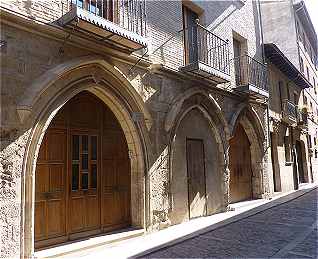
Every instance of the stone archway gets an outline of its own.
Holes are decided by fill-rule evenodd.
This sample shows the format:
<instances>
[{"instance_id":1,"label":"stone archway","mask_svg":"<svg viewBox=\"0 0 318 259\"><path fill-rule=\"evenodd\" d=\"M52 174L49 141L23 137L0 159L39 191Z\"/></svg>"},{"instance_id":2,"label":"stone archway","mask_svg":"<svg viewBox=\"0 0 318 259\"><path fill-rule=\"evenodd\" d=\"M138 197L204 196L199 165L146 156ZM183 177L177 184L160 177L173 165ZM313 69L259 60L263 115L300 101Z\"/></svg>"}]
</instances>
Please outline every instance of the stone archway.
<instances>
[{"instance_id":1,"label":"stone archway","mask_svg":"<svg viewBox=\"0 0 318 259\"><path fill-rule=\"evenodd\" d=\"M264 191L264 173L263 169L264 151L263 144L265 140L265 132L256 113L250 108L244 105L237 113L233 115L231 123L231 134L232 139L236 131L237 127L241 128L249 143L249 149L251 168L251 194L249 198L261 198ZM230 172L230 179L231 177L233 172ZM231 195L230 191L229 193L230 197Z\"/></svg>"},{"instance_id":2,"label":"stone archway","mask_svg":"<svg viewBox=\"0 0 318 259\"><path fill-rule=\"evenodd\" d=\"M48 80L43 81L43 90L34 95L34 99L29 102L32 105L22 108L27 110L27 119L24 125L32 129L30 133L24 160L23 170L22 195L22 223L21 246L22 256L30 258L34 251L34 219L35 179L35 166L40 146L44 135L50 123L54 117L67 101L77 94L85 90L93 94L103 102L112 112L118 121L124 133L129 150L131 173L131 204L133 204L131 211L131 215L132 225L145 227L146 210L145 205L145 196L146 180L144 176L147 169L147 152L145 147L149 141L147 137L147 129L145 121L141 120L137 122L133 120L133 114L136 112L144 114L142 109L140 109L140 104L135 101L136 96L132 96L133 87L129 85L127 80L124 84L124 79L113 71L100 66L100 62L91 62L82 66L78 64L53 78L52 77L48 88L47 86ZM97 74L99 77L97 81L93 76Z\"/></svg>"},{"instance_id":3,"label":"stone archway","mask_svg":"<svg viewBox=\"0 0 318 259\"><path fill-rule=\"evenodd\" d=\"M223 117L219 117L218 113L210 113L215 109L215 105L207 95L198 92L184 99L183 99L176 115L174 115L174 122L171 130L170 155L170 202L171 210L168 217L173 225L190 219L197 216L210 215L214 213L226 210L228 202L227 196L228 190L227 159L224 152L227 148L227 125L223 123ZM202 172L194 176L191 172L191 167L198 167ZM200 178L198 185L193 183L195 177L197 183ZM192 201L200 199L199 204ZM192 209L196 207L199 208L199 212ZM191 159L191 154L198 157ZM189 177L193 180L189 182ZM202 165L199 164L202 160ZM195 193L192 193L194 189Z\"/></svg>"}]
</instances>

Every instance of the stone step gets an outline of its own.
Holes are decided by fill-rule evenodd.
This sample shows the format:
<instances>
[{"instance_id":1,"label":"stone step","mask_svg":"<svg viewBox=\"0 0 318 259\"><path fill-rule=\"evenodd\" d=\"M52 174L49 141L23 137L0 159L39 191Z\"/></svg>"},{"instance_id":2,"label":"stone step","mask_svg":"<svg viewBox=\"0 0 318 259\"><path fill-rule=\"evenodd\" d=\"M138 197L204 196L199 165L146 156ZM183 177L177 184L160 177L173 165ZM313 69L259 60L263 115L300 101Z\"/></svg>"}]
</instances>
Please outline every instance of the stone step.
<instances>
[{"instance_id":1,"label":"stone step","mask_svg":"<svg viewBox=\"0 0 318 259\"><path fill-rule=\"evenodd\" d=\"M110 232L106 234L91 237L80 240L72 241L62 244L58 246L47 248L35 252L34 258L39 259L50 258L73 257L78 257L77 254L85 254L86 251L93 249L97 249L100 247L107 245L114 245L119 242L137 237L143 235L145 231L144 229L137 229L132 227L116 231Z\"/></svg>"}]
</instances>

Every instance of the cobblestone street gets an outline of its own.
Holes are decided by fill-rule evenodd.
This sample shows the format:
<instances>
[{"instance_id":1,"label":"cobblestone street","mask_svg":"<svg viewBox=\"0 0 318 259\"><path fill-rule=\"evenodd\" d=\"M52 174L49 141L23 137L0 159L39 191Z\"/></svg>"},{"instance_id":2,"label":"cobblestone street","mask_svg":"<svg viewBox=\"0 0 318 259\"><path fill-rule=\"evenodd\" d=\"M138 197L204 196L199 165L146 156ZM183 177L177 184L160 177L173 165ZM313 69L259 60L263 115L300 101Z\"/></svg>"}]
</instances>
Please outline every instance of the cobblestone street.
<instances>
[{"instance_id":1,"label":"cobblestone street","mask_svg":"<svg viewBox=\"0 0 318 259\"><path fill-rule=\"evenodd\" d=\"M217 229L197 236L187 240L151 253L142 258L165 258L218 257L216 258L231 257L268 258L270 257L279 258L318 258L317 250L318 248L317 237L317 188L306 194L288 202Z\"/></svg>"}]
</instances>

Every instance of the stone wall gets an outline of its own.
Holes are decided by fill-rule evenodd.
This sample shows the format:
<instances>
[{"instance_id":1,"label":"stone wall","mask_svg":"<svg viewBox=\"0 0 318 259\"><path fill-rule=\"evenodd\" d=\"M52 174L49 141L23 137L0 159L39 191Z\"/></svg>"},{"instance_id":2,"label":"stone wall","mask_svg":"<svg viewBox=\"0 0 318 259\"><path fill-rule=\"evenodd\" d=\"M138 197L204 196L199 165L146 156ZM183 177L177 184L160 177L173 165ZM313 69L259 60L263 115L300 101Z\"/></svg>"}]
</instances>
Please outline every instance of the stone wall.
<instances>
[{"instance_id":1,"label":"stone wall","mask_svg":"<svg viewBox=\"0 0 318 259\"><path fill-rule=\"evenodd\" d=\"M20 250L20 236L22 231L21 220L21 195L23 178L22 166L29 135L28 131L24 133L14 129L10 132L6 130L1 130L1 141L0 164L0 257L10 257L17 256Z\"/></svg>"},{"instance_id":2,"label":"stone wall","mask_svg":"<svg viewBox=\"0 0 318 259\"><path fill-rule=\"evenodd\" d=\"M276 2L268 1L261 1L262 20L264 31L264 43L274 43L297 68L299 68L299 61L296 40L297 40L296 33L293 8L290 0L285 0Z\"/></svg>"},{"instance_id":3,"label":"stone wall","mask_svg":"<svg viewBox=\"0 0 318 259\"><path fill-rule=\"evenodd\" d=\"M34 83L41 78L45 81L50 79L40 77L50 71L54 71L70 61L98 55L98 57L117 69L126 83L133 87L128 91L138 93L132 97L125 93L125 103L118 107L118 113L127 106L135 108L132 101L138 99L143 111L148 111L150 114L142 114L148 127L144 127L144 121L133 118L133 112L118 121L132 120L127 129L132 125L144 129L141 133L133 132L144 146L144 157L140 158L144 165L144 171L136 169L137 165L133 165L132 172L138 172L137 186L144 184L141 179L146 176L145 190L132 185L132 191L145 198L144 218L140 221L150 230L160 229L171 224L173 207L171 191L171 148L175 126L177 122L176 118L169 120L169 114L179 114L181 106L189 100L198 106L204 106L215 123L215 133L222 141L216 138L223 151L218 150L218 165L209 171L214 175L219 174L218 183L215 187L213 177L209 180L217 191L210 198L210 207L209 214L226 210L228 203L228 192L229 174L227 163L228 140L231 134L228 126L242 104L254 110L261 122L263 134L266 135L266 106L252 102L248 103L245 97L218 88L208 80L196 78L192 80L177 71L183 61L183 45L181 35L174 38L166 45L150 56L149 62L163 64L163 69L154 71L141 64L131 71L132 64L127 55L123 61L113 56L112 51L105 53L101 50L82 48L76 39L71 37L66 44L51 35L40 35L35 28L46 29L45 25L35 22L30 29L26 24L17 24L20 28L4 23L1 27L1 38L6 41L5 51L1 53L1 112L0 199L0 257L11 257L33 253L32 237L27 243L22 235L27 232L32 233L32 218L24 218L24 208L35 201L30 191L26 197L26 204L21 204L25 189L25 181L34 181L34 175L26 168L22 169L30 132L35 127L36 118L31 116L25 121L23 114L16 111L23 97L33 94ZM260 58L258 32L256 26L254 2L248 0L245 5L233 3L215 2L216 6L198 0L197 5L206 10L202 21L218 34L229 38L231 43L233 29L248 40L248 50L250 55ZM149 6L149 24L150 50L160 47L161 43L182 27L181 2L150 1ZM61 13L61 1L3 1L1 5L40 21L54 21ZM66 74L61 75L55 74L64 80L50 86L50 90L39 91L40 101L50 104L58 97L48 98L48 94L58 90L62 92L72 80L74 74ZM266 156L263 152L257 166L266 182ZM263 181L257 181L257 195L268 191ZM121 81L115 88L119 96L126 85ZM90 67L88 73L100 72L100 67ZM133 145L135 140L127 133L127 143ZM136 149L133 156L141 156L143 151ZM39 111L38 116L54 116L53 112L44 115ZM210 136L208 132L201 132L207 140ZM36 163L36 153L27 154L34 157L33 165ZM204 124L204 115L196 118ZM98 82L96 74L90 79ZM217 151L211 147L211 155ZM212 16L217 9L218 17ZM261 145L265 148L266 137ZM173 19L166 19L168 13ZM258 131L251 126L251 131ZM110 86L113 79L109 79ZM169 129L167 121L171 123ZM29 173L26 179L25 172ZM184 155L181 150L183 162ZM212 199L217 196L217 201ZM192 97L199 92L198 96Z\"/></svg>"}]
</instances>

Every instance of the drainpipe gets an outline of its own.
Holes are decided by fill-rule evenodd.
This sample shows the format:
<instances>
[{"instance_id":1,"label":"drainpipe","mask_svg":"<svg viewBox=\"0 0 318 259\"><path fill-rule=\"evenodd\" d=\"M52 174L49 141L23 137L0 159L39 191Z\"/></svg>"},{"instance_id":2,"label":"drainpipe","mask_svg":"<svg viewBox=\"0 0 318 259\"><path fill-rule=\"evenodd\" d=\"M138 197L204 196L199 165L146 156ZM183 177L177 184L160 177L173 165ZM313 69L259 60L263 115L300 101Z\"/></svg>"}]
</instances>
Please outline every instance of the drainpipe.
<instances>
[{"instance_id":1,"label":"drainpipe","mask_svg":"<svg viewBox=\"0 0 318 259\"><path fill-rule=\"evenodd\" d=\"M264 64L266 64L265 53L264 40L263 27L261 9L260 0L257 1L258 5L258 11L259 23L261 40L262 52L262 60ZM267 133L268 147L266 147L266 148L267 153L270 147L271 147L270 130L270 124L269 105L269 97L267 100L266 110L267 122ZM263 185L263 189L264 191L263 196L265 195L265 191L266 189L264 185L264 171L263 174L262 179ZM267 165L267 173L269 170L269 156L268 154ZM267 70L268 80L269 78L269 70ZM266 191L269 191L269 187L268 185L268 190ZM269 91L269 86L268 89Z\"/></svg>"}]
</instances>

